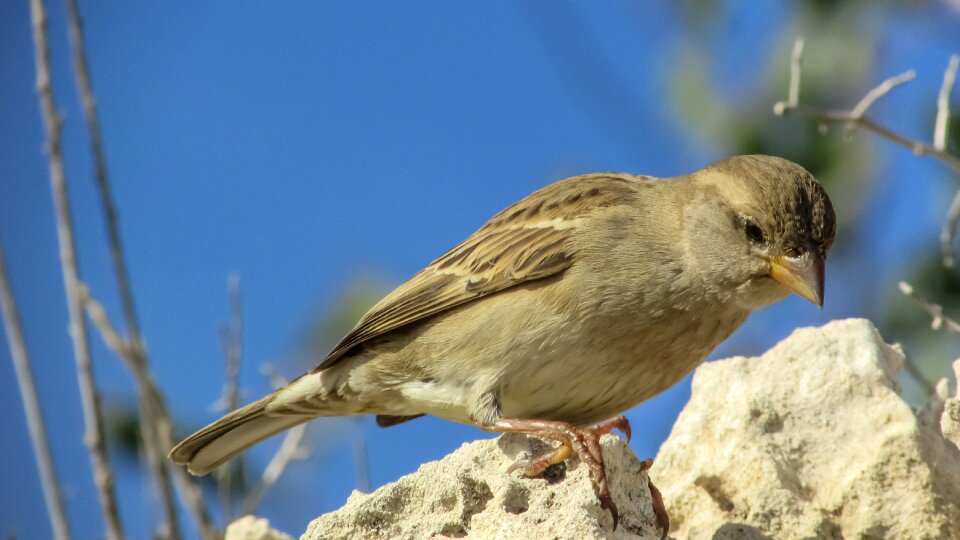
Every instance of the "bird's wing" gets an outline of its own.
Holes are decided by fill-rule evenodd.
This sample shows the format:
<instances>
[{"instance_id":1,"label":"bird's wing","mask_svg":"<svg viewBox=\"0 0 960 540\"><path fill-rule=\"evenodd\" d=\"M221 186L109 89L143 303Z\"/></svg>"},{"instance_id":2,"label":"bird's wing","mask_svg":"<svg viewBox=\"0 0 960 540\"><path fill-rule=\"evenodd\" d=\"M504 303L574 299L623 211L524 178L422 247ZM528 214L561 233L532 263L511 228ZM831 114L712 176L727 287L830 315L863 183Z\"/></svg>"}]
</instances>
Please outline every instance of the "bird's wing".
<instances>
[{"instance_id":1,"label":"bird's wing","mask_svg":"<svg viewBox=\"0 0 960 540\"><path fill-rule=\"evenodd\" d=\"M594 174L567 179L543 188L499 213L463 242L430 264L379 302L365 314L351 332L344 337L314 371L321 371L335 364L354 347L410 324L421 321L450 309L520 284L559 274L575 263L575 255L568 240L590 211L603 207L626 203L638 177L615 174Z\"/></svg>"}]
</instances>

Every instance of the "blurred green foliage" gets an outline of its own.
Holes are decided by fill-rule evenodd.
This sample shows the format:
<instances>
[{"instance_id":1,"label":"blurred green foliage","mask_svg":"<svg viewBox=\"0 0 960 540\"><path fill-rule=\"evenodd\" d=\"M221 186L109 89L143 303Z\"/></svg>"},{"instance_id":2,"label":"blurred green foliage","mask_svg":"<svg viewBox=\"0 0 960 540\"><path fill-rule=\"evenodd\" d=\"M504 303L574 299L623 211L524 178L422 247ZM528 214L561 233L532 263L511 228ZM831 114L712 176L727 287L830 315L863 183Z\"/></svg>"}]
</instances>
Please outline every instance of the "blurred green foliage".
<instances>
[{"instance_id":1,"label":"blurred green foliage","mask_svg":"<svg viewBox=\"0 0 960 540\"><path fill-rule=\"evenodd\" d=\"M391 289L384 281L361 275L342 288L332 304L321 309L309 322L300 340L301 355L306 369L310 369L320 362L339 340L346 335L366 312Z\"/></svg>"}]
</instances>

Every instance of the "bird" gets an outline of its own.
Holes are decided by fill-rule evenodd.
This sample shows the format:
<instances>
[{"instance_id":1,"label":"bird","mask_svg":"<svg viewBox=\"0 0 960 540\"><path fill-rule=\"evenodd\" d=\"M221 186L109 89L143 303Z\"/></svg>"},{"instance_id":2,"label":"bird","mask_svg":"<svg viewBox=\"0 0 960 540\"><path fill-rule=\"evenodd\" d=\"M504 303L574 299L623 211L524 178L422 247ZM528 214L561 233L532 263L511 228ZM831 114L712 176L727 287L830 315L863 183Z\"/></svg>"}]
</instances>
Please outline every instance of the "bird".
<instances>
[{"instance_id":1,"label":"bird","mask_svg":"<svg viewBox=\"0 0 960 540\"><path fill-rule=\"evenodd\" d=\"M524 433L560 443L544 455L520 459L509 468L533 477L576 454L587 465L600 506L612 514L615 529L620 515L609 491L599 437L617 428L630 438L630 426L622 413L681 381L756 310L795 294L823 306L825 261L835 236L835 213L825 189L804 167L778 156L750 155L726 158L688 175L666 178L617 173L595 173L564 179L538 190L495 215L480 228L376 303L316 367L266 396L228 414L183 440L169 452L169 458L202 476L263 439L319 416L376 415L377 424L385 428L426 414L500 433Z\"/></svg>"}]
</instances>

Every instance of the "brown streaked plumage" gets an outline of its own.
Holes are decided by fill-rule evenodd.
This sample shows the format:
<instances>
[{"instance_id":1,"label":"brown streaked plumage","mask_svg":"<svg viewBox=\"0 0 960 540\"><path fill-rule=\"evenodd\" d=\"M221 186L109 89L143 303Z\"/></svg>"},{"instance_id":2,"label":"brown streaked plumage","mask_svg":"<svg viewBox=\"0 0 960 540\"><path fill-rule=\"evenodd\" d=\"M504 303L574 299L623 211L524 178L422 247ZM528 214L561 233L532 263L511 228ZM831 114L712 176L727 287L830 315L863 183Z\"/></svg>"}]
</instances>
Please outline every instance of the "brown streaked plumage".
<instances>
[{"instance_id":1,"label":"brown streaked plumage","mask_svg":"<svg viewBox=\"0 0 960 540\"><path fill-rule=\"evenodd\" d=\"M612 205L633 195L627 185L618 190L616 184L633 182L628 176L610 174L573 177L543 188L497 214L476 232L405 282L370 309L361 319L353 330L338 343L314 372L323 370L334 364L353 347L407 325L479 298L522 283L551 276L563 271L573 263L573 255L568 240L581 215L591 210Z\"/></svg>"},{"instance_id":2,"label":"brown streaked plumage","mask_svg":"<svg viewBox=\"0 0 960 540\"><path fill-rule=\"evenodd\" d=\"M202 475L261 439L317 416L373 414L384 427L429 414L495 431L530 433L562 442L551 454L515 464L531 476L575 452L591 469L602 506L611 510L616 527L617 513L608 491L597 437L613 428L630 429L618 414L671 386L692 370L753 311L794 292L820 305L823 299L823 262L834 238L835 220L828 196L808 172L792 162L767 156L740 156L716 163L691 175L666 180L623 174L597 174L574 177L543 188L496 215L480 229L376 304L314 370L258 401L228 415L186 439L171 451L170 457Z\"/></svg>"}]
</instances>

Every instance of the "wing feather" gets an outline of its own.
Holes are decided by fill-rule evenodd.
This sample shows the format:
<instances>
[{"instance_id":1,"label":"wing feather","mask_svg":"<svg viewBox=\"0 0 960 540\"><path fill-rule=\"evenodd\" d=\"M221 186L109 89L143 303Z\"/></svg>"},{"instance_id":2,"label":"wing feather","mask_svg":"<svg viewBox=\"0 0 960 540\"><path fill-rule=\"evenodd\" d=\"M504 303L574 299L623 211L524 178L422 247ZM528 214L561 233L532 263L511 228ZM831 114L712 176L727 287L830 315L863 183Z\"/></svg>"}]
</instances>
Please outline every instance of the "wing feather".
<instances>
[{"instance_id":1,"label":"wing feather","mask_svg":"<svg viewBox=\"0 0 960 540\"><path fill-rule=\"evenodd\" d=\"M358 345L403 327L480 298L520 284L556 275L573 265L576 257L570 239L592 210L617 204L629 204L639 177L615 174L595 174L571 178L545 187L499 213L463 242L434 261L375 305L337 345L314 371L319 371L332 366Z\"/></svg>"}]
</instances>

